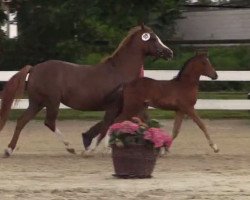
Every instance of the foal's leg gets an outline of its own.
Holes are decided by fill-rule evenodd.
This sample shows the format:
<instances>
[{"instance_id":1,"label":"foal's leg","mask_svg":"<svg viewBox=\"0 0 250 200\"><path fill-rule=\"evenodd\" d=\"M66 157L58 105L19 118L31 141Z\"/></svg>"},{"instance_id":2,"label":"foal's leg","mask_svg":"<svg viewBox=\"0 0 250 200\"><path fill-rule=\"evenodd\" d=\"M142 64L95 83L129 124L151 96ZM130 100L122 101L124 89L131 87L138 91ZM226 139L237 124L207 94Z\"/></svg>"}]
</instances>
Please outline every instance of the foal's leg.
<instances>
[{"instance_id":1,"label":"foal's leg","mask_svg":"<svg viewBox=\"0 0 250 200\"><path fill-rule=\"evenodd\" d=\"M192 111L191 109L188 113L188 114L199 127L204 133L206 138L207 139L210 146L214 151L215 153L219 152L219 150L216 144L213 143L212 139L211 139L209 134L204 124L201 120L200 118L194 109Z\"/></svg>"},{"instance_id":2,"label":"foal's leg","mask_svg":"<svg viewBox=\"0 0 250 200\"><path fill-rule=\"evenodd\" d=\"M172 136L174 140L177 137L181 127L182 122L184 115L182 112L178 111L177 110L175 117L174 126L173 124ZM160 155L164 155L166 150L165 148L161 148L160 153Z\"/></svg>"},{"instance_id":3,"label":"foal's leg","mask_svg":"<svg viewBox=\"0 0 250 200\"><path fill-rule=\"evenodd\" d=\"M31 119L35 117L35 115L44 107L36 105L32 103L30 103L29 107L27 109L18 120L16 126L13 137L12 138L10 143L9 144L7 150L6 148L4 153L5 157L9 157L15 148L19 137L21 132L21 131L24 127Z\"/></svg>"},{"instance_id":4,"label":"foal's leg","mask_svg":"<svg viewBox=\"0 0 250 200\"><path fill-rule=\"evenodd\" d=\"M173 139L175 139L177 137L180 130L181 126L184 116L184 114L182 112L178 111L177 110L175 117L175 119L172 132Z\"/></svg>"},{"instance_id":5,"label":"foal's leg","mask_svg":"<svg viewBox=\"0 0 250 200\"><path fill-rule=\"evenodd\" d=\"M75 149L70 147L70 143L64 139L64 137L62 133L56 126L56 120L58 115L59 107L60 103L58 102L55 104L51 104L47 106L46 107L46 118L44 123L49 129L55 133L57 137L61 140L65 147L68 152L71 153L75 154Z\"/></svg>"}]
</instances>

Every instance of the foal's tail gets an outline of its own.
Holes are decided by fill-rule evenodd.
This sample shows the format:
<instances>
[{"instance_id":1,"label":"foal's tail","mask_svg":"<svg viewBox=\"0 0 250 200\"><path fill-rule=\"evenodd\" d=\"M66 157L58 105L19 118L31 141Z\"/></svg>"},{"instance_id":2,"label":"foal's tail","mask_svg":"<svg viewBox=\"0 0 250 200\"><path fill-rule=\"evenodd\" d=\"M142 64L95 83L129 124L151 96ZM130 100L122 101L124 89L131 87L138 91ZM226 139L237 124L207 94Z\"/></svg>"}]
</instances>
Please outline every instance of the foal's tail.
<instances>
[{"instance_id":1,"label":"foal's tail","mask_svg":"<svg viewBox=\"0 0 250 200\"><path fill-rule=\"evenodd\" d=\"M2 130L7 120L11 107L12 104L15 98L21 98L24 92L25 88L25 80L27 75L30 71L31 67L30 65L27 65L20 70L20 71L10 78L10 79L5 85L2 92L2 96L0 112L0 131Z\"/></svg>"}]
</instances>

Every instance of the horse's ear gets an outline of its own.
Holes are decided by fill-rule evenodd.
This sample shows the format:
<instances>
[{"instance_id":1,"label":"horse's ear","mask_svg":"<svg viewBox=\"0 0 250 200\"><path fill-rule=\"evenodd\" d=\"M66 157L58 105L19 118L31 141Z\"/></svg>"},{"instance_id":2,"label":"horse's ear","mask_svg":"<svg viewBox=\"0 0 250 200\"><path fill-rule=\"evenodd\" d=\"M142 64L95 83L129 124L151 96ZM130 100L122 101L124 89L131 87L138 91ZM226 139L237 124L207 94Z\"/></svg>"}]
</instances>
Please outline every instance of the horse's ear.
<instances>
[{"instance_id":1,"label":"horse's ear","mask_svg":"<svg viewBox=\"0 0 250 200\"><path fill-rule=\"evenodd\" d=\"M145 30L145 27L144 22L142 22L140 23L141 29L141 30Z\"/></svg>"}]
</instances>

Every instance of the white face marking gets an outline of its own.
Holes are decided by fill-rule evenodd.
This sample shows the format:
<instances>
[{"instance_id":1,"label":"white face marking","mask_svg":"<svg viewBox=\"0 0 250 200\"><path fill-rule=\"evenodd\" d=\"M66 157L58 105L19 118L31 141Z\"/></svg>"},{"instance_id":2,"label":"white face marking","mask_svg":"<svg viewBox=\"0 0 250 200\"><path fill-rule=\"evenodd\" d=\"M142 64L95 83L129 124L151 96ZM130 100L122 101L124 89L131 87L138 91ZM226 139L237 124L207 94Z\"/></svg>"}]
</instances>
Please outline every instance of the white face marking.
<instances>
[{"instance_id":1,"label":"white face marking","mask_svg":"<svg viewBox=\"0 0 250 200\"><path fill-rule=\"evenodd\" d=\"M168 49L169 49L166 45L165 46L157 35L156 35L158 42L164 47Z\"/></svg>"},{"instance_id":2,"label":"white face marking","mask_svg":"<svg viewBox=\"0 0 250 200\"><path fill-rule=\"evenodd\" d=\"M165 45L164 45L158 36L156 34L156 37L160 45L161 45L165 48L169 50L167 51L170 51L173 56L173 51Z\"/></svg>"},{"instance_id":3,"label":"white face marking","mask_svg":"<svg viewBox=\"0 0 250 200\"><path fill-rule=\"evenodd\" d=\"M143 33L141 37L143 41L148 41L150 38L150 33Z\"/></svg>"}]
</instances>

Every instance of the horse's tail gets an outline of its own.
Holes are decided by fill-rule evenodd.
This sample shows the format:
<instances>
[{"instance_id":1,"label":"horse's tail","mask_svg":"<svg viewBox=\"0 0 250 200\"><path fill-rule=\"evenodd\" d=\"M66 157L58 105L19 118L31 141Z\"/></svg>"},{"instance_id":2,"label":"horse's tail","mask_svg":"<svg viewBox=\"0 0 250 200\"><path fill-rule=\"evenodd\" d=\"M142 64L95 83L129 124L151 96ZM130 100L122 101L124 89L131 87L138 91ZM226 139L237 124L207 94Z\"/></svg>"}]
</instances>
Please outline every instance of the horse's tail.
<instances>
[{"instance_id":1,"label":"horse's tail","mask_svg":"<svg viewBox=\"0 0 250 200\"><path fill-rule=\"evenodd\" d=\"M20 71L10 78L10 79L5 85L2 92L2 96L0 114L0 131L2 130L7 120L8 116L10 112L11 106L15 98L17 99L21 98L24 92L25 88L25 82L27 74L30 72L31 67L32 66L28 65L24 67L20 70Z\"/></svg>"}]
</instances>

